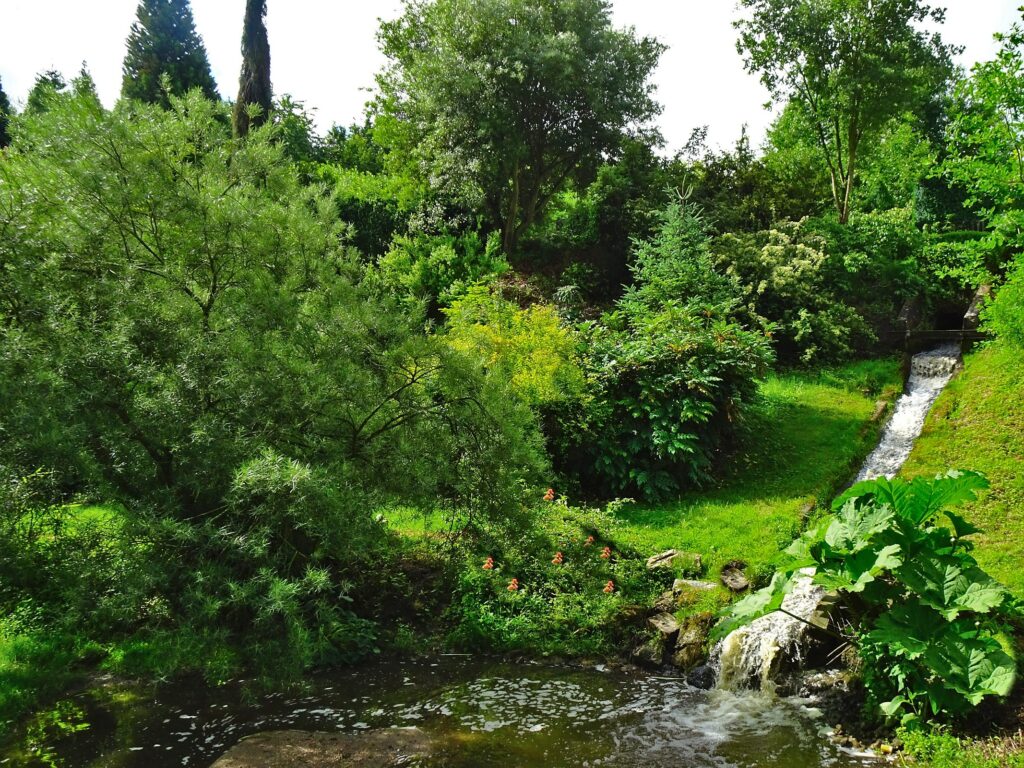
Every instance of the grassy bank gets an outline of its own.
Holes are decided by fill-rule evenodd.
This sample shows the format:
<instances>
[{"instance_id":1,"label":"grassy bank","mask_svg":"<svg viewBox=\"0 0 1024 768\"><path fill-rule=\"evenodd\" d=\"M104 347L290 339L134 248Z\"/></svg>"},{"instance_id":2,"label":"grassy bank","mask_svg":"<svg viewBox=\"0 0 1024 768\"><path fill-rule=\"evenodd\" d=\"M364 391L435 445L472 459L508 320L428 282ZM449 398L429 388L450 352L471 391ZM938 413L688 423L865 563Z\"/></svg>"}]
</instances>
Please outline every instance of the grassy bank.
<instances>
[{"instance_id":1,"label":"grassy bank","mask_svg":"<svg viewBox=\"0 0 1024 768\"><path fill-rule=\"evenodd\" d=\"M674 548L702 554L708 573L717 573L720 564L736 559L746 561L753 575L769 576L784 549L802 529L808 517L825 508L840 486L849 480L877 440L880 423L873 420L879 399L893 400L900 388L899 367L895 361L868 361L820 372L772 375L761 387L761 400L746 421L738 452L729 460L718 487L693 492L670 504L629 506L620 513L620 537L637 548L653 552Z\"/></svg>"},{"instance_id":2,"label":"grassy bank","mask_svg":"<svg viewBox=\"0 0 1024 768\"><path fill-rule=\"evenodd\" d=\"M936 403L903 473L907 477L928 476L954 468L972 469L986 473L993 487L977 501L964 506L963 514L984 531L973 538L977 544L975 555L982 567L1006 585L1019 597L1024 597L1024 570L1020 567L1024 554L1024 538L1021 534L1024 523L1024 357L1019 350L1003 345L993 345L965 357L965 369L949 386Z\"/></svg>"}]
</instances>

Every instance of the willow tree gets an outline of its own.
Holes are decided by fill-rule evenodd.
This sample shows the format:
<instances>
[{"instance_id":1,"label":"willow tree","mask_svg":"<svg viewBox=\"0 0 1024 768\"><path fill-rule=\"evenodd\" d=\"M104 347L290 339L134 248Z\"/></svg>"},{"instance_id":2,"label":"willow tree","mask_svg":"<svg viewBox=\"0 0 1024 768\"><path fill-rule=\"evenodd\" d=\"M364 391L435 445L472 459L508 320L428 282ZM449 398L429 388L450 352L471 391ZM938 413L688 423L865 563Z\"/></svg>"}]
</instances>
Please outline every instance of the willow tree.
<instances>
[{"instance_id":1,"label":"willow tree","mask_svg":"<svg viewBox=\"0 0 1024 768\"><path fill-rule=\"evenodd\" d=\"M939 33L924 29L926 23L942 24L946 12L919 0L740 0L740 7L750 13L735 23L740 35L737 46L749 72L758 74L776 103L794 102L806 114L830 177L832 197L841 222L845 224L849 218L861 151L868 140L878 135L890 121L908 112L918 112L944 90L953 72L952 57L958 50L944 43Z\"/></svg>"},{"instance_id":2,"label":"willow tree","mask_svg":"<svg viewBox=\"0 0 1024 768\"><path fill-rule=\"evenodd\" d=\"M257 127L267 121L272 105L272 89L270 75L270 52L268 35L265 23L266 0L247 0L242 39L242 65L239 90L233 114L234 126L236 135L245 136L251 127ZM257 105L260 111L250 114L250 105Z\"/></svg>"},{"instance_id":3,"label":"willow tree","mask_svg":"<svg viewBox=\"0 0 1024 768\"><path fill-rule=\"evenodd\" d=\"M162 81L167 77L170 94L179 95L197 87L209 98L215 100L219 98L204 44L196 29L189 0L142 0L137 7L137 19L132 25L127 42L127 52L123 65L122 96L168 107L170 103Z\"/></svg>"},{"instance_id":4,"label":"willow tree","mask_svg":"<svg viewBox=\"0 0 1024 768\"><path fill-rule=\"evenodd\" d=\"M548 202L580 166L615 152L624 136L635 133L659 112L649 78L664 49L655 39L638 37L633 29L616 29L611 22L611 4L605 0L405 0L404 13L397 20L383 23L377 37L389 63L378 77L378 136L398 151L393 156L411 156L425 177L448 193L456 191L471 203L483 205L494 226L502 228L505 251L512 252L521 234L539 218Z\"/></svg>"}]
</instances>

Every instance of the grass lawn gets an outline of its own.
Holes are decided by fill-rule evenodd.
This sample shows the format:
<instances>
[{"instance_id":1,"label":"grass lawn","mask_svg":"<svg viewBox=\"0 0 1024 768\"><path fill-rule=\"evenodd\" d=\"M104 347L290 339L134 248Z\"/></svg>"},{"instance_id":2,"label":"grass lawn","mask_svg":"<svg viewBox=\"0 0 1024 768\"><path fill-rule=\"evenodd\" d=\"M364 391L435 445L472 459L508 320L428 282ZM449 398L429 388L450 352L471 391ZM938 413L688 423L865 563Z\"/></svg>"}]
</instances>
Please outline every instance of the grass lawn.
<instances>
[{"instance_id":1,"label":"grass lawn","mask_svg":"<svg viewBox=\"0 0 1024 768\"><path fill-rule=\"evenodd\" d=\"M905 477L932 475L951 469L971 469L985 472L993 486L980 500L964 507L964 516L985 531L973 538L977 546L974 554L982 566L1020 597L1024 597L1024 428L1024 351L1000 344L994 344L965 358L965 369L940 396L927 421L924 431L903 471Z\"/></svg>"},{"instance_id":2,"label":"grass lawn","mask_svg":"<svg viewBox=\"0 0 1024 768\"><path fill-rule=\"evenodd\" d=\"M806 373L774 374L762 385L760 402L749 416L738 453L732 458L718 486L690 493L678 501L655 505L641 504L625 508L620 514L621 527L615 538L651 554L673 548L701 554L709 574L716 574L723 563L739 558L749 565L749 573L763 578L771 573L783 550L802 529L808 516L827 509L831 498L853 475L878 438L879 424L871 421L880 398L892 401L901 389L899 366L895 360L858 362L835 370Z\"/></svg>"}]
</instances>

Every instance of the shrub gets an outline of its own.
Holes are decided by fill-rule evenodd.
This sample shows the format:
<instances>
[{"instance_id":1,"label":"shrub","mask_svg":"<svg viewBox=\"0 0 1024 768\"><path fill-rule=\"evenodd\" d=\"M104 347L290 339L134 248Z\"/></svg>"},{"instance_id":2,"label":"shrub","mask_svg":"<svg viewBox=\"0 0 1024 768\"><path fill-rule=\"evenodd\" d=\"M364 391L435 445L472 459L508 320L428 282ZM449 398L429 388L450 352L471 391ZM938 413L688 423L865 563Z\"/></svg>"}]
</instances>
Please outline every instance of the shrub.
<instances>
[{"instance_id":1,"label":"shrub","mask_svg":"<svg viewBox=\"0 0 1024 768\"><path fill-rule=\"evenodd\" d=\"M590 492L663 497L708 479L716 451L732 432L744 405L755 393L757 380L771 360L770 345L762 332L746 330L733 319L739 289L732 277L715 272L702 219L697 211L681 199L669 205L660 215L661 227L650 241L638 243L633 285L601 323L584 324L584 368L591 383L589 397L564 412L554 433L557 466L583 480Z\"/></svg>"},{"instance_id":2,"label":"shrub","mask_svg":"<svg viewBox=\"0 0 1024 768\"><path fill-rule=\"evenodd\" d=\"M472 232L461 235L425 235L401 236L396 238L387 254L379 260L379 272L381 281L398 295L409 297L418 302L424 302L432 313L451 304L454 299L472 285L495 278L507 271L508 265L500 251L500 239L496 234L484 239L477 233Z\"/></svg>"},{"instance_id":3,"label":"shrub","mask_svg":"<svg viewBox=\"0 0 1024 768\"><path fill-rule=\"evenodd\" d=\"M990 302L983 312L984 327L998 336L1019 347L1024 347L1024 263L1015 270L997 291L994 300Z\"/></svg>"},{"instance_id":4,"label":"shrub","mask_svg":"<svg viewBox=\"0 0 1024 768\"><path fill-rule=\"evenodd\" d=\"M471 288L445 311L447 320L445 338L456 349L468 355L479 355L487 368L502 376L523 402L535 407L552 405L581 397L585 383L578 359L577 340L571 330L563 326L556 310L549 305L536 305L523 310L504 299L495 290L480 286Z\"/></svg>"},{"instance_id":5,"label":"shrub","mask_svg":"<svg viewBox=\"0 0 1024 768\"><path fill-rule=\"evenodd\" d=\"M858 483L834 502L835 516L802 536L787 551L795 562L774 577L772 584L735 604L716 631L719 636L777 608L799 570L811 565L815 583L840 593L849 623L848 637L864 661L863 674L870 697L881 713L906 725L931 718L947 718L964 714L989 696L1006 696L1015 683L1016 663L1000 644L1000 617L1007 611L1008 593L976 564L968 536L979 531L950 509L976 497L976 492L989 486L981 474L954 471L931 480L919 478L911 482L881 479Z\"/></svg>"},{"instance_id":6,"label":"shrub","mask_svg":"<svg viewBox=\"0 0 1024 768\"><path fill-rule=\"evenodd\" d=\"M770 323L776 351L780 360L788 362L816 363L842 360L875 336L859 313L845 302L842 293L835 291L831 281L835 267L831 264L825 239L807 231L805 222L781 222L771 230L748 234L728 234L716 239L714 247L719 269L735 277L743 288L743 298L753 318L762 318Z\"/></svg>"}]
</instances>

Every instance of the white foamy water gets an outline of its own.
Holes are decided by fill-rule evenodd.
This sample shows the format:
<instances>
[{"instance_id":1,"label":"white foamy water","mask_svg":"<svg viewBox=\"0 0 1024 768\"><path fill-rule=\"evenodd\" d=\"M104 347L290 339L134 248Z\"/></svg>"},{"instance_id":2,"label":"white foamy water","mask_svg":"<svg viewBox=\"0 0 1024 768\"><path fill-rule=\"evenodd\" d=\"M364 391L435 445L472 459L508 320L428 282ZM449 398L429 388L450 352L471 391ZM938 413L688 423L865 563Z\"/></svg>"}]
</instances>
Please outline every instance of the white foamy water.
<instances>
[{"instance_id":1,"label":"white foamy water","mask_svg":"<svg viewBox=\"0 0 1024 768\"><path fill-rule=\"evenodd\" d=\"M792 590L781 605L783 610L766 615L729 634L713 651L713 660L719 670L717 687L729 690L739 690L758 683L763 691L772 692L774 688L772 680L781 658L800 661L800 646L811 618L825 593L824 589L813 584L813 569L805 569L797 577ZM956 344L949 344L914 356L905 392L897 401L892 417L884 429L878 445L865 462L855 481L895 476L909 456L934 402L953 376L960 360L960 350Z\"/></svg>"},{"instance_id":2,"label":"white foamy water","mask_svg":"<svg viewBox=\"0 0 1024 768\"><path fill-rule=\"evenodd\" d=\"M960 352L958 345L950 344L916 355L912 360L910 376L904 393L897 402L891 419L884 429L879 444L865 462L856 480L860 481L883 477L892 478L898 472L909 456L916 440L922 431L927 415L938 396L951 379L959 362Z\"/></svg>"}]
</instances>

